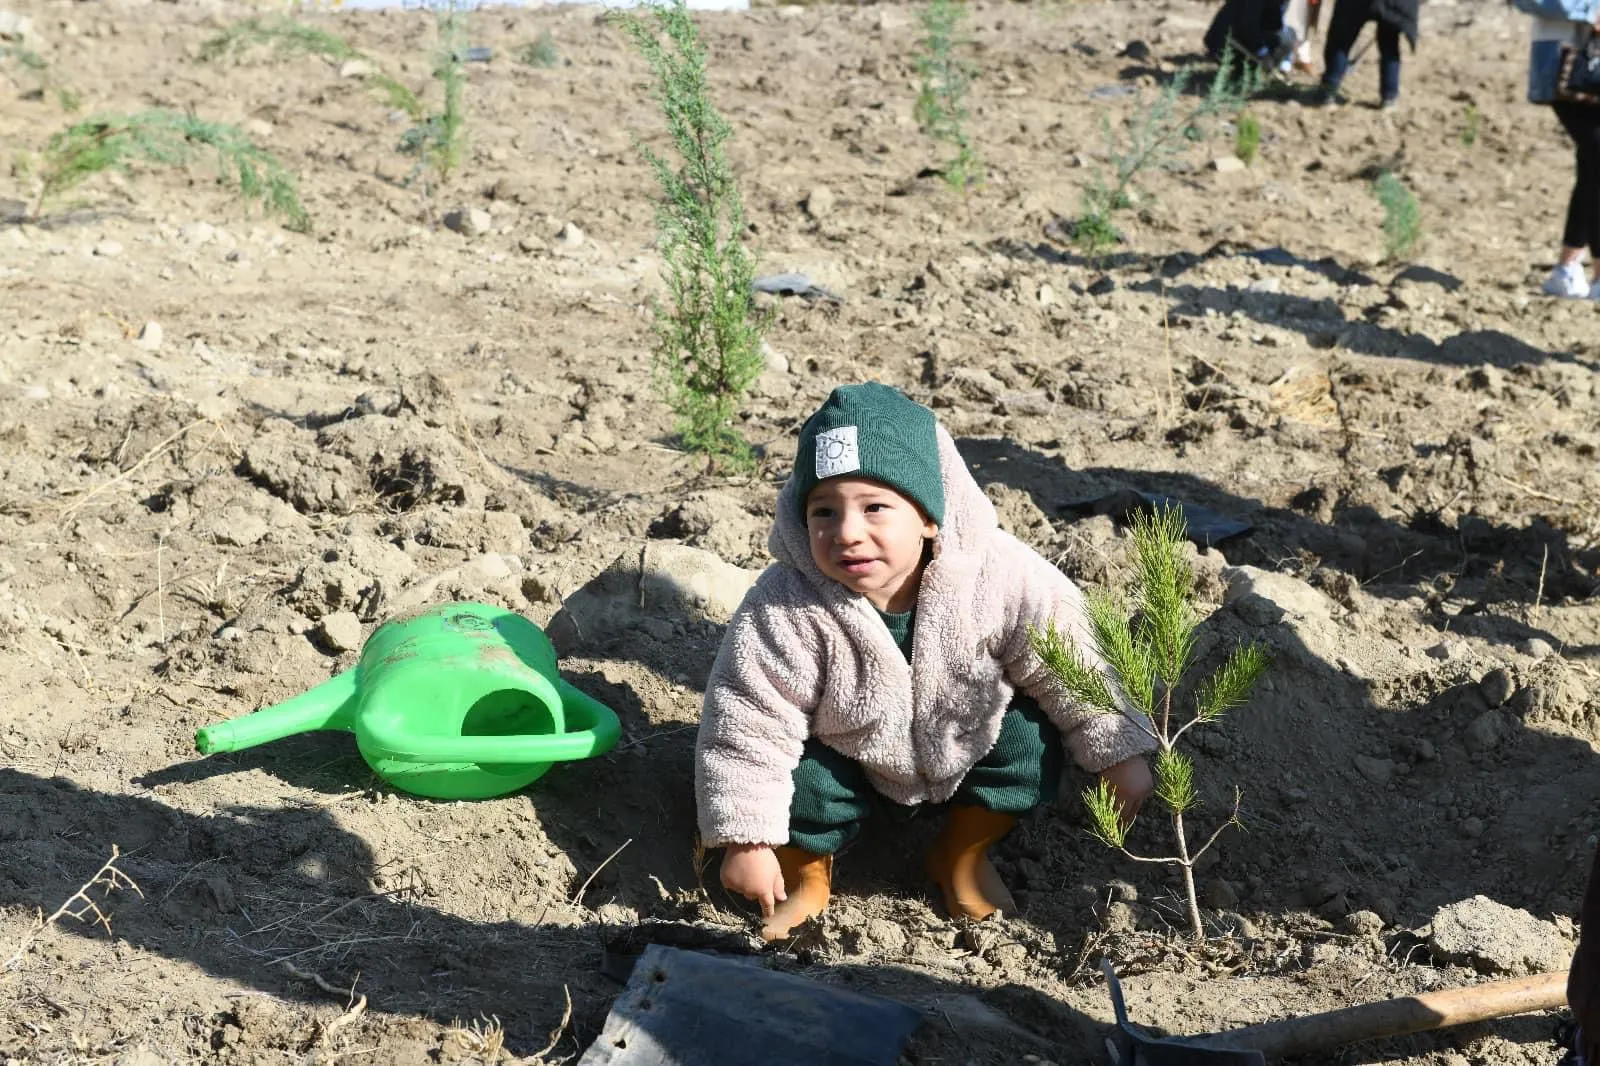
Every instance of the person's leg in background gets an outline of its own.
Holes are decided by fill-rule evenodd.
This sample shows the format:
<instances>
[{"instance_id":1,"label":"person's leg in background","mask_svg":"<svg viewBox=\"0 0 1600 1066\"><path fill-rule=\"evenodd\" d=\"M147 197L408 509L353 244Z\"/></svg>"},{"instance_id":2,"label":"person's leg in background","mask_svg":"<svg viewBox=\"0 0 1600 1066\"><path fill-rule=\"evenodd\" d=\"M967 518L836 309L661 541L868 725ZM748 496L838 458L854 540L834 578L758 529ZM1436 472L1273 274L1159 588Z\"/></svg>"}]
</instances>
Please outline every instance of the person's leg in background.
<instances>
[{"instance_id":1,"label":"person's leg in background","mask_svg":"<svg viewBox=\"0 0 1600 1066\"><path fill-rule=\"evenodd\" d=\"M1575 146L1576 177L1568 208L1558 263L1541 288L1546 294L1569 298L1584 298L1590 296L1593 288L1583 273L1583 257L1586 249L1592 249L1600 264L1600 109L1579 103L1557 102L1552 107Z\"/></svg>"},{"instance_id":2,"label":"person's leg in background","mask_svg":"<svg viewBox=\"0 0 1600 1066\"><path fill-rule=\"evenodd\" d=\"M1319 104L1333 102L1337 97L1339 88L1350 66L1350 51L1369 16L1369 0L1338 0L1328 26L1324 51L1324 67L1318 99Z\"/></svg>"},{"instance_id":3,"label":"person's leg in background","mask_svg":"<svg viewBox=\"0 0 1600 1066\"><path fill-rule=\"evenodd\" d=\"M1377 41L1380 57L1379 77L1380 85L1380 108L1392 108L1397 104L1400 93L1401 65L1400 30L1394 26L1379 20L1377 27Z\"/></svg>"}]
</instances>

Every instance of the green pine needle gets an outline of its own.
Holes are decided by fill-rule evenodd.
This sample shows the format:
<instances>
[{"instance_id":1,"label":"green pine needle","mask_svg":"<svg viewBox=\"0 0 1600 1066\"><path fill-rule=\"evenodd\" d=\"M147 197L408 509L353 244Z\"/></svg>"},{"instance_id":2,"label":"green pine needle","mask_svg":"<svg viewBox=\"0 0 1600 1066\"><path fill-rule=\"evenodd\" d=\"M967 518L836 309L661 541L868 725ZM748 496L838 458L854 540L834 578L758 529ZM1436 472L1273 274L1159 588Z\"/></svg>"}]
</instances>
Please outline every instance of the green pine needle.
<instances>
[{"instance_id":1,"label":"green pine needle","mask_svg":"<svg viewBox=\"0 0 1600 1066\"><path fill-rule=\"evenodd\" d=\"M1175 814L1182 814L1191 808L1197 799L1193 779L1193 763L1188 757L1170 747L1158 752L1155 761L1156 796Z\"/></svg>"},{"instance_id":2,"label":"green pine needle","mask_svg":"<svg viewBox=\"0 0 1600 1066\"><path fill-rule=\"evenodd\" d=\"M1176 685L1192 662L1197 622L1192 605L1195 578L1183 552L1186 525L1180 508L1173 506L1135 514L1130 527L1134 548L1139 618L1138 636L1150 648L1157 676L1170 687Z\"/></svg>"},{"instance_id":3,"label":"green pine needle","mask_svg":"<svg viewBox=\"0 0 1600 1066\"><path fill-rule=\"evenodd\" d=\"M1083 791L1083 799L1090 816L1090 833L1107 846L1119 849L1123 848L1131 823L1124 824L1115 791L1107 781L1099 779L1094 786Z\"/></svg>"},{"instance_id":4,"label":"green pine needle","mask_svg":"<svg viewBox=\"0 0 1600 1066\"><path fill-rule=\"evenodd\" d=\"M743 399L766 366L760 343L766 322L753 303L754 259L742 244L747 221L725 147L732 129L711 103L704 50L683 0L645 5L648 16L618 11L609 16L643 56L655 79L654 96L667 126L673 159L641 143L637 148L653 172L663 195L657 209L658 244L662 252L669 304L655 306L653 359L657 383L676 418L683 443L691 450L736 467L749 466L751 451L736 425Z\"/></svg>"},{"instance_id":5,"label":"green pine needle","mask_svg":"<svg viewBox=\"0 0 1600 1066\"><path fill-rule=\"evenodd\" d=\"M245 199L261 201L267 210L285 216L291 229L308 230L311 221L300 202L293 177L273 155L255 146L237 126L205 121L194 115L163 109L153 109L131 115L101 115L75 124L53 136L46 145L41 166L42 184L34 213L36 218L46 205L91 176L107 170L126 172L134 161L174 167L188 164L203 149L210 149L215 157L221 182L235 186Z\"/></svg>"},{"instance_id":6,"label":"green pine needle","mask_svg":"<svg viewBox=\"0 0 1600 1066\"><path fill-rule=\"evenodd\" d=\"M1217 671L1202 683L1196 695L1197 716L1203 721L1212 721L1245 702L1254 686L1270 664L1270 657L1263 645L1251 644L1235 650Z\"/></svg>"},{"instance_id":7,"label":"green pine needle","mask_svg":"<svg viewBox=\"0 0 1600 1066\"><path fill-rule=\"evenodd\" d=\"M1103 713L1120 713L1120 709L1104 673L1090 666L1080 655L1075 645L1067 640L1052 620L1044 631L1030 626L1029 637L1033 649L1064 691L1077 701L1094 710Z\"/></svg>"},{"instance_id":8,"label":"green pine needle","mask_svg":"<svg viewBox=\"0 0 1600 1066\"><path fill-rule=\"evenodd\" d=\"M1157 674L1149 645L1138 638L1130 624L1125 607L1119 599L1099 590L1092 590L1085 600L1095 646L1119 683L1137 708L1148 714L1154 714Z\"/></svg>"}]
</instances>

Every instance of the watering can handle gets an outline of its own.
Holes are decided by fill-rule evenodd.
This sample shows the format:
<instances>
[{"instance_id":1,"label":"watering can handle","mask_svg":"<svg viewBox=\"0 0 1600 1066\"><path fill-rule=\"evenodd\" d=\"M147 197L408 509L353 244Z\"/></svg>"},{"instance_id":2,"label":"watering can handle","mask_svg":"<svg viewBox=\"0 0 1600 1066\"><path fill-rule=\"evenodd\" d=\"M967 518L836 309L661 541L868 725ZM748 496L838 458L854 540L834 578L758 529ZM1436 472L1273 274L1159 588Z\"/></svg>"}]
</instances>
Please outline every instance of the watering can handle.
<instances>
[{"instance_id":1,"label":"watering can handle","mask_svg":"<svg viewBox=\"0 0 1600 1066\"><path fill-rule=\"evenodd\" d=\"M394 752L425 756L429 761L484 763L544 763L584 759L611 750L620 735L620 722L612 710L561 679L556 678L567 730L559 734L508 736L504 735L426 736L425 751L410 751L416 740L408 734L391 733L382 721L369 724L369 735L381 746Z\"/></svg>"}]
</instances>

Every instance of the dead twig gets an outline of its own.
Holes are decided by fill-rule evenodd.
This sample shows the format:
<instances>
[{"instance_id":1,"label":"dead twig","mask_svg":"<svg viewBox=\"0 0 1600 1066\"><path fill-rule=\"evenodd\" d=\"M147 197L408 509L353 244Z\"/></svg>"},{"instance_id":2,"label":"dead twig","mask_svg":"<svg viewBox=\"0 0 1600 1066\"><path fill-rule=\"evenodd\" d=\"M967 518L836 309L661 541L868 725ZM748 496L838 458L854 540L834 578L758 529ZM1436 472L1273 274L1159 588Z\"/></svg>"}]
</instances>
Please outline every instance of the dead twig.
<instances>
[{"instance_id":1,"label":"dead twig","mask_svg":"<svg viewBox=\"0 0 1600 1066\"><path fill-rule=\"evenodd\" d=\"M64 521L82 509L89 501L102 492L126 480L146 464L195 428L213 421L209 418L201 418L188 423L164 439L146 453L130 467L108 480L89 490L75 502L63 508L59 517Z\"/></svg>"},{"instance_id":2,"label":"dead twig","mask_svg":"<svg viewBox=\"0 0 1600 1066\"><path fill-rule=\"evenodd\" d=\"M551 1033L550 1040L546 1047L534 1056L535 1061L541 1061L557 1047L565 1033L571 1021L573 1005L569 987L564 984L565 1007L562 1019Z\"/></svg>"},{"instance_id":3,"label":"dead twig","mask_svg":"<svg viewBox=\"0 0 1600 1066\"><path fill-rule=\"evenodd\" d=\"M599 864L585 880L571 899L571 903L576 904L580 903L584 893L595 878L618 854L631 844L633 837L625 841Z\"/></svg>"},{"instance_id":4,"label":"dead twig","mask_svg":"<svg viewBox=\"0 0 1600 1066\"><path fill-rule=\"evenodd\" d=\"M111 856L96 873L70 896L48 917L41 916L12 953L0 966L0 973L14 969L40 936L65 916L104 927L108 934L112 931L109 916L89 894L98 885L103 891L103 898L120 888L130 888L142 898L144 894L136 882L115 865L120 856L120 849L113 843Z\"/></svg>"},{"instance_id":5,"label":"dead twig","mask_svg":"<svg viewBox=\"0 0 1600 1066\"><path fill-rule=\"evenodd\" d=\"M1545 585L1549 550L1549 546L1546 542L1542 547L1542 554L1535 599L1532 611L1536 612L1540 609Z\"/></svg>"},{"instance_id":6,"label":"dead twig","mask_svg":"<svg viewBox=\"0 0 1600 1066\"><path fill-rule=\"evenodd\" d=\"M1576 501L1544 492L1524 484L1505 475L1497 472L1496 476L1507 484L1529 496L1549 502L1565 506L1577 507L1581 505Z\"/></svg>"}]
</instances>

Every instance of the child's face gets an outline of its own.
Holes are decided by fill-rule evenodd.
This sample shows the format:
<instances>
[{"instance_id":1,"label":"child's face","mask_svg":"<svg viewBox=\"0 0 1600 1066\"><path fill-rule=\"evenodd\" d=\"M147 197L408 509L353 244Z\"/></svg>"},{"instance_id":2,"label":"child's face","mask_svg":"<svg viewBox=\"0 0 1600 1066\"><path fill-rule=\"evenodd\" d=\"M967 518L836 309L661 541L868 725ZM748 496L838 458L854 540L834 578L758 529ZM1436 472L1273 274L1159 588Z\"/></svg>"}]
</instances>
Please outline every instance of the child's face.
<instances>
[{"instance_id":1,"label":"child's face","mask_svg":"<svg viewBox=\"0 0 1600 1066\"><path fill-rule=\"evenodd\" d=\"M869 599L880 611L900 614L915 605L922 565L925 540L937 535L937 525L926 519L917 504L885 484L864 478L840 477L822 481L811 492L806 503L806 520L812 557L823 574Z\"/></svg>"}]
</instances>

